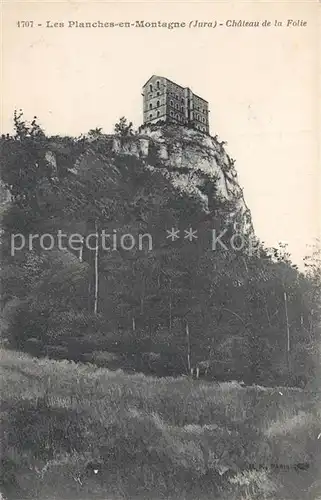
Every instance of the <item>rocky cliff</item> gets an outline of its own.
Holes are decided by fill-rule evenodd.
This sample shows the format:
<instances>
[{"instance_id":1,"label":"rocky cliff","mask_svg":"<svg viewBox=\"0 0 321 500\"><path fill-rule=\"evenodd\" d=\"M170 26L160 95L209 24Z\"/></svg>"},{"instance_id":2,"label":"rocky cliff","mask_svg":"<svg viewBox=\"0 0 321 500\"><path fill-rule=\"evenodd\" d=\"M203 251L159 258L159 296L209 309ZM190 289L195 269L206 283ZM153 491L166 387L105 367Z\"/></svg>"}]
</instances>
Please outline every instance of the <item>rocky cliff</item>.
<instances>
[{"instance_id":1,"label":"rocky cliff","mask_svg":"<svg viewBox=\"0 0 321 500\"><path fill-rule=\"evenodd\" d=\"M209 197L204 191L204 184L210 182L215 183L216 189L215 195L230 202L231 209L230 220L242 231L253 234L253 226L250 211L246 204L241 186L240 186L234 160L229 156L225 149L225 143L219 141L217 137L212 137L201 133L196 130L174 125L142 126L137 134L131 135L125 137L113 135L105 135L105 154L133 156L142 160L147 169L161 172L172 184L179 191L197 198L201 209L205 212L209 212ZM84 166L84 161L88 166L88 157L89 151L77 161L73 172L75 173Z\"/></svg>"},{"instance_id":2,"label":"rocky cliff","mask_svg":"<svg viewBox=\"0 0 321 500\"><path fill-rule=\"evenodd\" d=\"M4 276L6 334L13 347L28 351L31 340L37 355L45 353L76 360L87 360L102 352L117 355L120 367L164 375L185 373L193 366L211 366L211 376L219 378L241 378L249 381L285 378L287 368L284 347L284 290L288 291L288 312L292 328L293 350L297 349L297 365L293 354L293 370L303 370L302 354L306 335L301 323L307 315L298 274L282 257L269 258L263 246L259 245L259 252L250 252L250 236L254 236L251 217L243 196L234 163L219 140L194 130L173 125L143 126L137 133L103 134L99 131L79 138L63 137L48 137L37 129L34 133L24 126L22 135L2 139L0 155L4 190L9 188L13 196L11 202L4 191L3 224L3 255L9 270ZM12 253L12 233L36 236L34 247L17 245ZM106 236L106 246L91 247L94 234ZM219 229L222 245L213 246L213 236ZM239 230L248 234L242 239L235 241ZM190 339L190 357L186 350L187 331ZM63 235L62 248L58 236Z\"/></svg>"}]
</instances>

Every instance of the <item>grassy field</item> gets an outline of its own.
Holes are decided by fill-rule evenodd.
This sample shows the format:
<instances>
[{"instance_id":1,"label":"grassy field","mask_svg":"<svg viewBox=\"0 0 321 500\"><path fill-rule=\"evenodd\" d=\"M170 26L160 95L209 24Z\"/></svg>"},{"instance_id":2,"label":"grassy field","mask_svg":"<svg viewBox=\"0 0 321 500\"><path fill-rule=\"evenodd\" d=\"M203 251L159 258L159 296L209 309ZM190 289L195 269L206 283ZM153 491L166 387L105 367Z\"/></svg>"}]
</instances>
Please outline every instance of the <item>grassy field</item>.
<instances>
[{"instance_id":1,"label":"grassy field","mask_svg":"<svg viewBox=\"0 0 321 500\"><path fill-rule=\"evenodd\" d=\"M236 383L209 383L182 377L160 379L97 368L92 365L35 359L19 353L1 350L1 442L2 460L0 489L5 499L64 500L122 500L126 499L171 500L263 500L271 499L294 500L315 500L321 497L321 423L321 393L290 388L242 387Z\"/></svg>"}]
</instances>

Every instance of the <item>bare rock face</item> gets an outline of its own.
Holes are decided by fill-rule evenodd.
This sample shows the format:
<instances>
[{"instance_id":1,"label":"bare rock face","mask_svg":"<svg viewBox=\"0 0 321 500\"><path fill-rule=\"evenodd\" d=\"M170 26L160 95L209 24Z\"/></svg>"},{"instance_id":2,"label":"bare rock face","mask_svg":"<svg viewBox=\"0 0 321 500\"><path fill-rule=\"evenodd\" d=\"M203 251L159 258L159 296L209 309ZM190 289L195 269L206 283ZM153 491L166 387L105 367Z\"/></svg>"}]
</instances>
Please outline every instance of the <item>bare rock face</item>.
<instances>
[{"instance_id":1,"label":"bare rock face","mask_svg":"<svg viewBox=\"0 0 321 500\"><path fill-rule=\"evenodd\" d=\"M193 129L176 125L147 125L140 127L139 132L130 136L105 135L100 143L98 153L93 141L69 170L72 174L85 176L90 174L91 168L103 168L112 182L117 183L118 174L117 169L113 164L113 157L131 156L141 160L147 169L156 170L166 177L178 191L189 195L197 199L202 210L206 213L210 212L211 203L214 197L230 202L229 222L233 222L235 228L249 234L254 234L251 215L243 196L243 191L239 183L234 161L227 153L224 147L225 143L218 140L216 136L212 137ZM56 172L56 165L54 155L49 151L47 157L53 167L53 171ZM211 185L209 191L203 187ZM106 167L106 158L108 162L108 171Z\"/></svg>"},{"instance_id":2,"label":"bare rock face","mask_svg":"<svg viewBox=\"0 0 321 500\"><path fill-rule=\"evenodd\" d=\"M2 181L0 181L0 206L1 206L5 205L11 201L11 196L10 192L6 187ZM1 500L1 496L0 499Z\"/></svg>"},{"instance_id":3,"label":"bare rock face","mask_svg":"<svg viewBox=\"0 0 321 500\"><path fill-rule=\"evenodd\" d=\"M204 183L204 176L217 185L217 195L230 202L234 206L230 217L243 222L240 229L253 234L253 227L250 212L245 202L242 189L239 183L237 173L234 162L225 151L224 143L218 141L217 137L212 137L189 128L167 124L162 126L144 126L140 128L140 133L134 136L118 138L114 138L113 153L134 155L145 160L148 169L157 169L169 177L176 188L198 198L204 210L208 212L209 202L208 197L200 188Z\"/></svg>"},{"instance_id":4,"label":"bare rock face","mask_svg":"<svg viewBox=\"0 0 321 500\"><path fill-rule=\"evenodd\" d=\"M50 166L52 170L52 178L56 179L58 178L57 165L57 161L55 156L53 152L51 151L47 151L45 155L45 158L47 162Z\"/></svg>"}]
</instances>

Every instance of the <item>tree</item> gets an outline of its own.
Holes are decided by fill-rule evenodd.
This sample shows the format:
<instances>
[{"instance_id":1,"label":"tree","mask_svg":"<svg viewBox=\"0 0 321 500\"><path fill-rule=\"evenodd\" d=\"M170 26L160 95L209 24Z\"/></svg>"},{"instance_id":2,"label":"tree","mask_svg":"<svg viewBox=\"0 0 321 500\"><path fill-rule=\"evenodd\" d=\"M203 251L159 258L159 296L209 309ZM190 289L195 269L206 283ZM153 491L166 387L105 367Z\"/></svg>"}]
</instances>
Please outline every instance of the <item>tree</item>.
<instances>
[{"instance_id":1,"label":"tree","mask_svg":"<svg viewBox=\"0 0 321 500\"><path fill-rule=\"evenodd\" d=\"M14 200L25 206L27 205L37 211L39 208L37 193L39 187L45 179L50 181L52 173L52 167L46 158L46 154L48 147L48 140L40 126L37 123L37 117L35 117L29 125L24 119L21 109L20 112L14 111L14 126L15 134L12 136L6 136L1 138L0 147L0 162L1 176L5 186L10 192Z\"/></svg>"},{"instance_id":2,"label":"tree","mask_svg":"<svg viewBox=\"0 0 321 500\"><path fill-rule=\"evenodd\" d=\"M97 127L94 129L90 129L88 133L88 138L92 140L96 140L102 137L103 133L102 134L102 129L101 127Z\"/></svg>"},{"instance_id":3,"label":"tree","mask_svg":"<svg viewBox=\"0 0 321 500\"><path fill-rule=\"evenodd\" d=\"M133 129L133 123L131 122L128 123L126 118L125 117L121 117L118 123L115 124L114 128L115 134L124 137L128 136L132 136L134 134Z\"/></svg>"}]
</instances>

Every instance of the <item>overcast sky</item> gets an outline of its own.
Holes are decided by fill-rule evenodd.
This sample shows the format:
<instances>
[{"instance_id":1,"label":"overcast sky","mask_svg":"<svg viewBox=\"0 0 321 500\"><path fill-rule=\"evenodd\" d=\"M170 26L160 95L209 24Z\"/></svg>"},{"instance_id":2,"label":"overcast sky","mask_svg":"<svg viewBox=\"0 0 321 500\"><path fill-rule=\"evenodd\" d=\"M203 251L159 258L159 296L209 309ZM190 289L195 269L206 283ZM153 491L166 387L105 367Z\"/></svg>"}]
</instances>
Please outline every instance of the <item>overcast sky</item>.
<instances>
[{"instance_id":1,"label":"overcast sky","mask_svg":"<svg viewBox=\"0 0 321 500\"><path fill-rule=\"evenodd\" d=\"M228 142L227 151L235 159L240 183L244 189L246 201L251 211L257 235L269 245L275 245L280 241L287 242L294 261L299 263L307 251L306 245L320 235L320 171L317 121L319 116L318 77L320 55L317 51L317 15L319 11L315 2L230 4L204 2L166 3L105 3L101 2L77 3L12 3L3 4L3 93L1 130L5 132L12 130L12 116L15 108L22 108L27 119L36 115L48 134L80 135L97 126L109 133L120 116L125 116L137 126L142 123L142 104L141 87L152 74L164 75L183 86L187 86L210 102L210 132ZM134 21L139 20L188 21L193 20L223 22L229 19L285 21L289 18L307 20L307 27L233 28L224 27L191 29L91 28L17 28L16 21L29 19L45 25L47 20L67 23L71 20L86 21Z\"/></svg>"}]
</instances>

